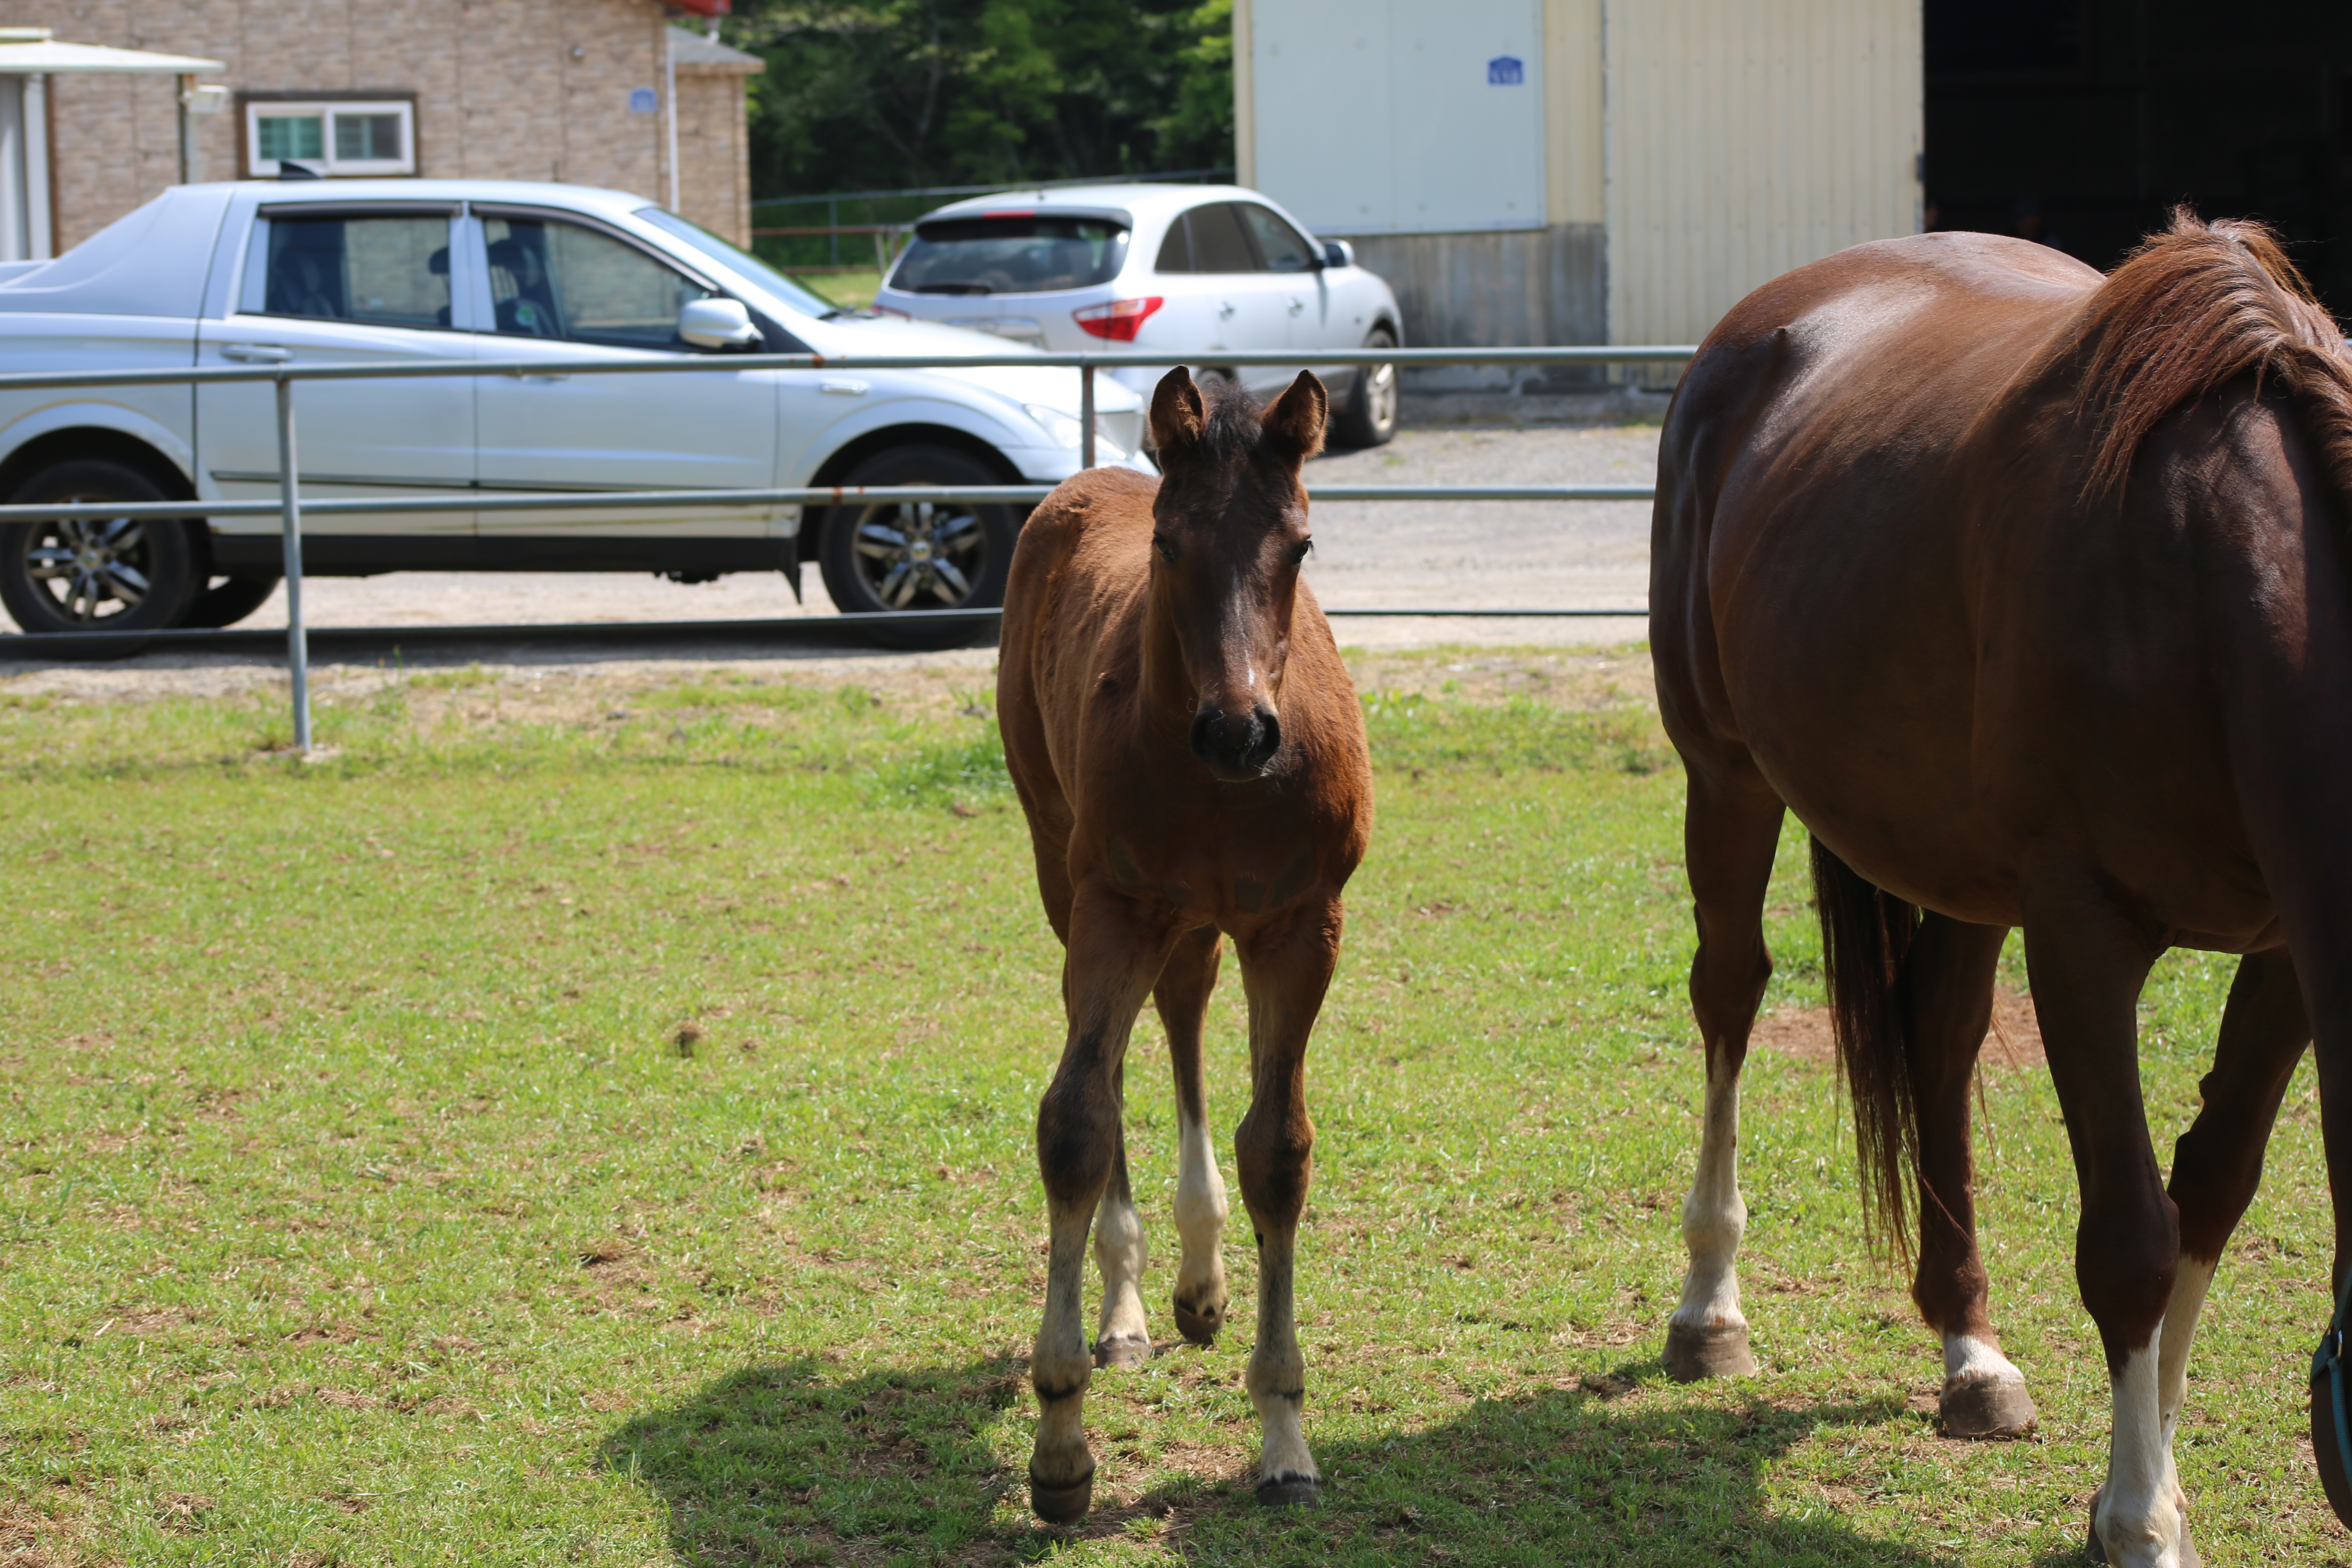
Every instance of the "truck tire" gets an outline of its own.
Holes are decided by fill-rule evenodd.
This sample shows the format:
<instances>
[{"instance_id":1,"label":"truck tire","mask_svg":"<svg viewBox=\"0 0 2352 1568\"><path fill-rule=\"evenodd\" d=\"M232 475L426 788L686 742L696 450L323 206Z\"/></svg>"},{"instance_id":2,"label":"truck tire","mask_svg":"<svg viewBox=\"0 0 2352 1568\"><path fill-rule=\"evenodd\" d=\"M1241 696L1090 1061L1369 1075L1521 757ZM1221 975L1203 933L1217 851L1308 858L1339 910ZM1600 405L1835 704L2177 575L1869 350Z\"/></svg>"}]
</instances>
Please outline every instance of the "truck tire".
<instances>
[{"instance_id":1,"label":"truck tire","mask_svg":"<svg viewBox=\"0 0 2352 1568\"><path fill-rule=\"evenodd\" d=\"M836 608L853 615L1001 606L1018 524L1013 508L998 505L882 502L825 509L817 554L825 587ZM866 458L838 481L843 486L918 485L993 486L1006 481L972 455L941 446L912 445L885 450ZM860 624L859 634L879 646L908 649L936 649L967 645L995 631L994 616L966 620L910 620L899 626L880 620Z\"/></svg>"},{"instance_id":2,"label":"truck tire","mask_svg":"<svg viewBox=\"0 0 2352 1568\"><path fill-rule=\"evenodd\" d=\"M198 586L190 521L175 519L103 518L0 526L0 605L26 633L159 631L179 625ZM118 461L87 458L63 460L34 474L9 500L16 503L160 501L171 499L146 474Z\"/></svg>"}]
</instances>

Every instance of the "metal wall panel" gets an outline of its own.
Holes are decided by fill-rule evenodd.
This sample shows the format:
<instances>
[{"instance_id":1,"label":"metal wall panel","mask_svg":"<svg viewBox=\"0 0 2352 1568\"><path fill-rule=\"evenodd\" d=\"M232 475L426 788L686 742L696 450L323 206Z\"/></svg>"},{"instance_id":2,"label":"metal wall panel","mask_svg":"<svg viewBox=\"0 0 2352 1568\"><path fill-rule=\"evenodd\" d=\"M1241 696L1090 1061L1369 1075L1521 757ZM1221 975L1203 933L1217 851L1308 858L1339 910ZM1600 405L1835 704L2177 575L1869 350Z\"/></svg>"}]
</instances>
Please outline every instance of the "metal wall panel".
<instances>
[{"instance_id":1,"label":"metal wall panel","mask_svg":"<svg viewBox=\"0 0 2352 1568\"><path fill-rule=\"evenodd\" d=\"M1356 235L1431 233L1539 228L1546 225L1544 56L1539 0L1261 0L1248 11L1248 153L1242 161L1254 183L1319 232Z\"/></svg>"},{"instance_id":2,"label":"metal wall panel","mask_svg":"<svg viewBox=\"0 0 2352 1568\"><path fill-rule=\"evenodd\" d=\"M1738 299L1769 278L1851 245L1918 231L1923 94L1920 0L1604 0L1605 186L1610 336L1614 342L1697 342Z\"/></svg>"}]
</instances>

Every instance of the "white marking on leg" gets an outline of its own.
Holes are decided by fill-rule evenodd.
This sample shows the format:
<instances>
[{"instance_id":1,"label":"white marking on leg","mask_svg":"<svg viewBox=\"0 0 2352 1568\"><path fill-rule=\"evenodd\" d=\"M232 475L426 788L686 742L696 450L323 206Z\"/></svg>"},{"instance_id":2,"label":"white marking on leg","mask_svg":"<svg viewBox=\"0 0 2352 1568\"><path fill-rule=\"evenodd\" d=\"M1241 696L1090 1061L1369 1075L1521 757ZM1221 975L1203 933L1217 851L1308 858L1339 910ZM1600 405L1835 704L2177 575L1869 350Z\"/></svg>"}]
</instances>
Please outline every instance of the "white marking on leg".
<instances>
[{"instance_id":1,"label":"white marking on leg","mask_svg":"<svg viewBox=\"0 0 2352 1568\"><path fill-rule=\"evenodd\" d=\"M1103 1287L1097 1342L1105 1344L1124 1341L1141 1345L1148 1354L1150 1339L1141 1295L1141 1279L1148 1263L1148 1248L1144 1229L1125 1182L1116 1177L1107 1184L1095 1221L1093 1247Z\"/></svg>"},{"instance_id":2,"label":"white marking on leg","mask_svg":"<svg viewBox=\"0 0 2352 1568\"><path fill-rule=\"evenodd\" d=\"M1185 1117L1180 1108L1180 1165L1174 1215L1183 1248L1175 1288L1175 1300L1192 1311L1211 1311L1221 1324L1228 1294L1220 1245L1229 1209L1225 1186L1217 1165L1214 1146L1205 1128Z\"/></svg>"},{"instance_id":3,"label":"white marking on leg","mask_svg":"<svg viewBox=\"0 0 2352 1568\"><path fill-rule=\"evenodd\" d=\"M1304 1439L1301 1420L1303 1395L1303 1357L1296 1339L1294 1313L1294 1237L1268 1234L1260 1246L1256 1343L1244 1382L1261 1419L1262 1445L1259 1475L1262 1482L1294 1478L1319 1481L1319 1473Z\"/></svg>"},{"instance_id":4,"label":"white marking on leg","mask_svg":"<svg viewBox=\"0 0 2352 1568\"><path fill-rule=\"evenodd\" d=\"M2109 1470L2093 1521L2111 1563L2119 1568L2179 1568L2185 1523L2166 1423L2159 1414L2158 1342L2128 1354L2122 1372L2113 1379L2113 1422Z\"/></svg>"},{"instance_id":5,"label":"white marking on leg","mask_svg":"<svg viewBox=\"0 0 2352 1568\"><path fill-rule=\"evenodd\" d=\"M2183 1253L2179 1259L2175 1286L2165 1314L2159 1345L2158 1377L2158 1405L2164 1443L2170 1447L2185 1400L2186 1365L2200 1318L2219 1259L2202 1260Z\"/></svg>"},{"instance_id":6,"label":"white marking on leg","mask_svg":"<svg viewBox=\"0 0 2352 1568\"><path fill-rule=\"evenodd\" d=\"M1738 1188L1737 1154L1738 1089L1737 1076L1727 1071L1712 1076L1707 1086L1702 1143L1694 1184L1682 1207L1682 1234L1690 1259L1681 1300L1670 1321L1691 1331L1746 1329L1746 1321L1740 1310L1735 1259L1744 1230L1746 1207Z\"/></svg>"},{"instance_id":7,"label":"white marking on leg","mask_svg":"<svg viewBox=\"0 0 2352 1568\"><path fill-rule=\"evenodd\" d=\"M2019 1369L1993 1344L1982 1339L1962 1333L1948 1333L1943 1336L1943 1353L1947 1390L1966 1384L2014 1385L2022 1386L2024 1381Z\"/></svg>"}]
</instances>

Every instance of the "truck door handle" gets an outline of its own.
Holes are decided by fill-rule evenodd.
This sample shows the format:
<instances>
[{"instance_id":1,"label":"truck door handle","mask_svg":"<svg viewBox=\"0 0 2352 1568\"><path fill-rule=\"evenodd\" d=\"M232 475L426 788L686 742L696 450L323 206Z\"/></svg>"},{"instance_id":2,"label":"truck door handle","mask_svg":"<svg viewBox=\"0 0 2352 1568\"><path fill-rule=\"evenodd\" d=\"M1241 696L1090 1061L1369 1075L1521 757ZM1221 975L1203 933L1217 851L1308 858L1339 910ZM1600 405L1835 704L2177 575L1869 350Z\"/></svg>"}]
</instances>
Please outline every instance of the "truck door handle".
<instances>
[{"instance_id":1,"label":"truck door handle","mask_svg":"<svg viewBox=\"0 0 2352 1568\"><path fill-rule=\"evenodd\" d=\"M1302 312L1305 307L1303 300L1294 297L1289 302L1287 309L1289 313L1295 316Z\"/></svg>"},{"instance_id":2,"label":"truck door handle","mask_svg":"<svg viewBox=\"0 0 2352 1568\"><path fill-rule=\"evenodd\" d=\"M223 357L242 362L262 363L282 363L291 361L294 356L292 351L282 346L237 343L221 344L220 352Z\"/></svg>"},{"instance_id":3,"label":"truck door handle","mask_svg":"<svg viewBox=\"0 0 2352 1568\"><path fill-rule=\"evenodd\" d=\"M1228 319L1234 315L1235 308L1231 302L1222 302L1217 313L1220 320Z\"/></svg>"}]
</instances>

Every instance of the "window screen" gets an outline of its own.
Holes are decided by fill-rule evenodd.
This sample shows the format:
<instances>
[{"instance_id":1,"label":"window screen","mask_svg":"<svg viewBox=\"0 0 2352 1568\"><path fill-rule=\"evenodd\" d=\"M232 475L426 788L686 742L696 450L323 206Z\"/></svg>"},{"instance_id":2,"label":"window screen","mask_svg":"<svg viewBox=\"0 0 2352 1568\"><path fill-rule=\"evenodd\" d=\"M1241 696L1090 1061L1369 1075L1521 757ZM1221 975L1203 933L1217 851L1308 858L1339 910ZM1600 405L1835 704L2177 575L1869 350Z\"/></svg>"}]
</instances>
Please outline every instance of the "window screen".
<instances>
[{"instance_id":1,"label":"window screen","mask_svg":"<svg viewBox=\"0 0 2352 1568\"><path fill-rule=\"evenodd\" d=\"M686 304L713 292L629 244L574 224L518 217L484 216L484 228L498 333L662 351L689 348L675 333L677 315Z\"/></svg>"},{"instance_id":2,"label":"window screen","mask_svg":"<svg viewBox=\"0 0 2352 1568\"><path fill-rule=\"evenodd\" d=\"M1272 210L1255 203L1236 204L1267 269L1276 272L1297 272L1312 268L1311 250L1304 237Z\"/></svg>"},{"instance_id":3,"label":"window screen","mask_svg":"<svg viewBox=\"0 0 2352 1568\"><path fill-rule=\"evenodd\" d=\"M1192 209L1185 216L1190 231L1192 270L1201 273L1233 274L1260 271L1260 263L1239 218L1234 203L1215 203Z\"/></svg>"},{"instance_id":4,"label":"window screen","mask_svg":"<svg viewBox=\"0 0 2352 1568\"><path fill-rule=\"evenodd\" d=\"M269 220L263 310L268 313L404 328L446 328L450 321L448 221L440 216L407 216L368 217L273 218Z\"/></svg>"}]
</instances>

